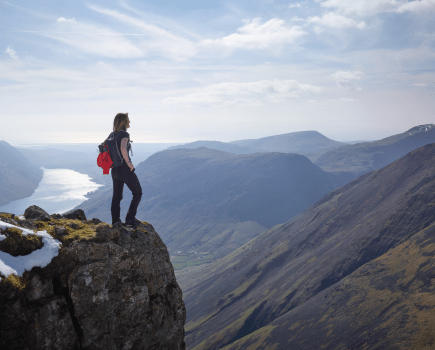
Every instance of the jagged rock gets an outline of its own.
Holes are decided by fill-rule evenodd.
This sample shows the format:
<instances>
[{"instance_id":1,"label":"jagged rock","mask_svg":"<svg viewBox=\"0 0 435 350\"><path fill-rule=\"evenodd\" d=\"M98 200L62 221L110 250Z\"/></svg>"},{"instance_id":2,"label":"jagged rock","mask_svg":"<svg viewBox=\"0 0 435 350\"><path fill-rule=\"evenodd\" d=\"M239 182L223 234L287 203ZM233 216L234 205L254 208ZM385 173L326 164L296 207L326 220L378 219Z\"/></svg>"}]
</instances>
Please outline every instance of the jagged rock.
<instances>
[{"instance_id":1,"label":"jagged rock","mask_svg":"<svg viewBox=\"0 0 435 350\"><path fill-rule=\"evenodd\" d=\"M35 226L35 221L34 219L30 219L28 220L21 220L15 224L13 224L24 228L25 228L33 230L36 230L37 228L36 224ZM2 221L6 221L2 218L1 219ZM9 223L11 223L10 221Z\"/></svg>"},{"instance_id":2,"label":"jagged rock","mask_svg":"<svg viewBox=\"0 0 435 350\"><path fill-rule=\"evenodd\" d=\"M184 337L185 308L182 298L182 292L177 283L166 247L151 225L143 223L133 232L125 233L123 227L116 229L105 223L95 224L83 221L77 230L72 230L69 225L71 220L51 220L58 225L65 226L66 234L57 238L63 243L58 255L45 268L34 268L22 277L9 276L0 280L0 349L25 350L85 349L89 350L124 349L185 350ZM51 235L55 235L56 227L44 222L35 222Z\"/></svg>"},{"instance_id":3,"label":"jagged rock","mask_svg":"<svg viewBox=\"0 0 435 350\"><path fill-rule=\"evenodd\" d=\"M44 210L38 206L34 205L27 208L24 213L24 217L27 219L33 219L41 221L50 221L50 215Z\"/></svg>"},{"instance_id":4,"label":"jagged rock","mask_svg":"<svg viewBox=\"0 0 435 350\"><path fill-rule=\"evenodd\" d=\"M96 218L94 218L90 221L94 224L97 224L102 222L102 221Z\"/></svg>"},{"instance_id":5,"label":"jagged rock","mask_svg":"<svg viewBox=\"0 0 435 350\"><path fill-rule=\"evenodd\" d=\"M61 219L62 217L62 215L57 213L53 214L50 216L54 219Z\"/></svg>"},{"instance_id":6,"label":"jagged rock","mask_svg":"<svg viewBox=\"0 0 435 350\"><path fill-rule=\"evenodd\" d=\"M63 214L63 217L69 219L87 220L84 211L81 209L76 209L76 210L68 212Z\"/></svg>"}]
</instances>

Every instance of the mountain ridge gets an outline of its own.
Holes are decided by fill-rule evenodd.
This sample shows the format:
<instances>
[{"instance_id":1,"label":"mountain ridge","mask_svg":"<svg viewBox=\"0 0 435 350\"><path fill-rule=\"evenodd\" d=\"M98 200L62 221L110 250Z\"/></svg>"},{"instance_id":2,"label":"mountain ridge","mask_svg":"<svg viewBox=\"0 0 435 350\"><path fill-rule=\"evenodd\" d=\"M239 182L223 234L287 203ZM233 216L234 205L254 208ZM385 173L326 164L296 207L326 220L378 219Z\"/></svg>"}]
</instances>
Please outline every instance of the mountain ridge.
<instances>
[{"instance_id":1,"label":"mountain ridge","mask_svg":"<svg viewBox=\"0 0 435 350\"><path fill-rule=\"evenodd\" d=\"M144 195L138 208L137 217L152 221L166 243L171 254L181 251L186 254L192 251L204 253L220 250L219 246L225 246L218 256L223 256L267 229L288 219L316 201L336 187L329 175L310 162L306 157L294 154L274 153L258 153L247 155L239 155L203 148L193 150L185 149L168 150L156 153L138 165L135 171L141 183ZM90 214L99 217L106 222L110 222L110 206L102 207L99 203L111 203L112 190L101 190L89 195L89 200L79 206ZM132 195L125 190L123 199L128 203ZM121 217L127 212L125 207L121 212Z\"/></svg>"},{"instance_id":2,"label":"mountain ridge","mask_svg":"<svg viewBox=\"0 0 435 350\"><path fill-rule=\"evenodd\" d=\"M414 127L402 133L390 136L380 140L369 142L365 142L352 145L346 145L336 149L326 152L319 157L314 163L324 170L330 172L342 172L353 173L357 177L370 171L379 169L389 164L412 151L427 144L435 143L435 124L427 124Z\"/></svg>"},{"instance_id":3,"label":"mountain ridge","mask_svg":"<svg viewBox=\"0 0 435 350\"><path fill-rule=\"evenodd\" d=\"M16 200L28 197L35 191L43 177L43 172L37 164L33 164L14 147L8 143L0 140L0 206L1 206Z\"/></svg>"},{"instance_id":4,"label":"mountain ridge","mask_svg":"<svg viewBox=\"0 0 435 350\"><path fill-rule=\"evenodd\" d=\"M236 140L229 143L251 148L257 151L269 152L271 151L287 153L312 153L337 148L345 144L328 138L317 131L301 131L276 135L256 139Z\"/></svg>"}]
</instances>

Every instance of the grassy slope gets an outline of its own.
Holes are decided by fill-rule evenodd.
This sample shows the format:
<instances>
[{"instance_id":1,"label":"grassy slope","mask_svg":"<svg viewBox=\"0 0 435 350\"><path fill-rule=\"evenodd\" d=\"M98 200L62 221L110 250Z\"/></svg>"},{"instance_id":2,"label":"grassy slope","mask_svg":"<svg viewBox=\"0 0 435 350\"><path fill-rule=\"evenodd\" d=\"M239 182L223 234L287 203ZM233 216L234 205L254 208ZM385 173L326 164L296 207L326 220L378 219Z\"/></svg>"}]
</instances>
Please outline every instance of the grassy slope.
<instances>
[{"instance_id":1,"label":"grassy slope","mask_svg":"<svg viewBox=\"0 0 435 350\"><path fill-rule=\"evenodd\" d=\"M435 223L374 260L364 265L344 279L268 325L224 348L226 350L272 348L286 349L372 349L376 348L424 350L434 348L435 330L435 258Z\"/></svg>"},{"instance_id":2,"label":"grassy slope","mask_svg":"<svg viewBox=\"0 0 435 350\"><path fill-rule=\"evenodd\" d=\"M269 231L215 263L195 272L195 276L182 276L179 282L183 290L188 311L188 322L186 326L187 346L201 349L216 349L234 342L246 335L271 324L277 319L343 279L365 264L384 254L407 238L423 229L435 220L435 194L433 190L435 185L435 145L429 145L411 153L389 166L361 177L352 183L331 193L320 202L288 222Z\"/></svg>"}]
</instances>

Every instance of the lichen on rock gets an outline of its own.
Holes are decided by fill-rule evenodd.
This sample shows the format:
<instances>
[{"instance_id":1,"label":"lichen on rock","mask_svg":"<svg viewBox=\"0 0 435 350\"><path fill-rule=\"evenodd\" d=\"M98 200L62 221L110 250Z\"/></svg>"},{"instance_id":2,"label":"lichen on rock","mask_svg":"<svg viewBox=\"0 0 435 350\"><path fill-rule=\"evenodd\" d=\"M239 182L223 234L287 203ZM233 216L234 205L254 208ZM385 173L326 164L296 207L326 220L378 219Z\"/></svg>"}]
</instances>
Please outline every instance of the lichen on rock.
<instances>
[{"instance_id":1,"label":"lichen on rock","mask_svg":"<svg viewBox=\"0 0 435 350\"><path fill-rule=\"evenodd\" d=\"M126 233L122 228L113 228L97 219L87 220L83 212L81 219L67 218L58 214L39 220L43 214L34 219L16 220L17 224L28 229L43 230L63 244L58 253L46 267L35 267L21 276L12 275L0 281L0 349L19 349L184 349L184 325L186 313L181 290L178 286L166 247L152 226L142 222L135 231ZM22 239L30 238L30 233ZM56 227L65 229L56 231Z\"/></svg>"}]
</instances>

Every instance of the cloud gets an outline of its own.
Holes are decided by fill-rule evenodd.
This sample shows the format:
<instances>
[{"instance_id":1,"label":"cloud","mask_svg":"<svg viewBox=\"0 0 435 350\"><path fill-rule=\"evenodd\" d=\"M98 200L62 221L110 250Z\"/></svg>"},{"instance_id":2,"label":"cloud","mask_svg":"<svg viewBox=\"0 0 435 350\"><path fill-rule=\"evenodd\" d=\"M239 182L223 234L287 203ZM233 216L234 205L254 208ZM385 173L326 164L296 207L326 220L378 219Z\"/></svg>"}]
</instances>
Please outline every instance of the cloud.
<instances>
[{"instance_id":1,"label":"cloud","mask_svg":"<svg viewBox=\"0 0 435 350\"><path fill-rule=\"evenodd\" d=\"M300 8L302 5L298 2L294 3L293 3L289 5L289 8Z\"/></svg>"},{"instance_id":2,"label":"cloud","mask_svg":"<svg viewBox=\"0 0 435 350\"><path fill-rule=\"evenodd\" d=\"M38 33L41 35L53 39L71 46L81 51L107 57L116 58L136 58L144 56L144 52L139 48L124 37L111 29L93 24L82 23L74 19L69 19L58 17L54 30Z\"/></svg>"},{"instance_id":3,"label":"cloud","mask_svg":"<svg viewBox=\"0 0 435 350\"><path fill-rule=\"evenodd\" d=\"M5 49L5 53L9 54L12 59L17 60L18 60L17 52L9 46L8 46L6 50Z\"/></svg>"},{"instance_id":4,"label":"cloud","mask_svg":"<svg viewBox=\"0 0 435 350\"><path fill-rule=\"evenodd\" d=\"M332 76L339 86L351 89L361 90L361 88L357 86L354 82L356 80L362 79L361 78L364 73L360 71L338 71L334 73L333 72Z\"/></svg>"},{"instance_id":5,"label":"cloud","mask_svg":"<svg viewBox=\"0 0 435 350\"><path fill-rule=\"evenodd\" d=\"M108 9L104 9L97 6L89 6L92 10L111 17L140 29L142 34L147 34L143 38L147 38L141 42L147 52L156 52L176 60L184 60L197 54L197 50L195 44L191 41L185 38L175 35L164 29L146 22L121 13L117 11Z\"/></svg>"},{"instance_id":6,"label":"cloud","mask_svg":"<svg viewBox=\"0 0 435 350\"><path fill-rule=\"evenodd\" d=\"M421 0L417 1L413 1L407 2L403 4L398 7L397 12L401 13L406 12L421 12L431 10L435 10L435 0Z\"/></svg>"},{"instance_id":7,"label":"cloud","mask_svg":"<svg viewBox=\"0 0 435 350\"><path fill-rule=\"evenodd\" d=\"M283 101L289 98L297 98L300 94L307 93L318 93L323 89L317 86L306 84L301 84L294 80L276 80L264 80L260 81L243 83L231 82L227 82L210 85L197 92L180 97L173 97L164 99L164 102L174 104L212 105L241 104L248 104L253 105L268 102L278 102Z\"/></svg>"},{"instance_id":8,"label":"cloud","mask_svg":"<svg viewBox=\"0 0 435 350\"><path fill-rule=\"evenodd\" d=\"M352 28L365 29L367 24L363 21L358 22L355 20L333 12L329 12L324 14L321 18L317 16L308 18L306 23L313 23L320 26L334 28L338 29L345 28Z\"/></svg>"},{"instance_id":9,"label":"cloud","mask_svg":"<svg viewBox=\"0 0 435 350\"><path fill-rule=\"evenodd\" d=\"M241 27L237 30L238 32L222 38L213 40L210 39L202 41L202 45L221 45L233 49L237 48L252 49L266 49L276 45L287 43L291 43L301 36L306 34L300 26L286 27L284 21L279 19L274 18L262 24L260 18L254 18L253 20L247 21L245 25Z\"/></svg>"},{"instance_id":10,"label":"cloud","mask_svg":"<svg viewBox=\"0 0 435 350\"><path fill-rule=\"evenodd\" d=\"M63 17L59 17L57 20L57 22L75 22L75 18L69 19L67 19Z\"/></svg>"},{"instance_id":11,"label":"cloud","mask_svg":"<svg viewBox=\"0 0 435 350\"><path fill-rule=\"evenodd\" d=\"M322 7L331 8L335 8L339 12L346 15L359 16L363 17L385 12L396 12L401 13L409 11L412 12L417 12L429 10L435 10L435 0L414 0L412 1L394 0L325 0L316 0Z\"/></svg>"}]
</instances>

